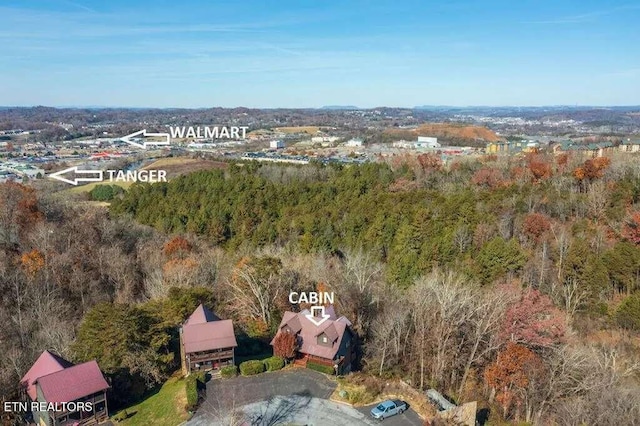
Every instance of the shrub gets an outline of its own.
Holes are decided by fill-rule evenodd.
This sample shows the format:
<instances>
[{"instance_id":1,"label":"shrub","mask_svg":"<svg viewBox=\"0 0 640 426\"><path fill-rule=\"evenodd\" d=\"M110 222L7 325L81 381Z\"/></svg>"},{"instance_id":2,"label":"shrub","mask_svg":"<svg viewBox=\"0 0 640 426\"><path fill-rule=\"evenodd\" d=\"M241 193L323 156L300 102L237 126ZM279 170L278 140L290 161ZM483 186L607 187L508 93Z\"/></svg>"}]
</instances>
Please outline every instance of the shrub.
<instances>
[{"instance_id":1,"label":"shrub","mask_svg":"<svg viewBox=\"0 0 640 426\"><path fill-rule=\"evenodd\" d=\"M199 389L204 386L205 382L205 372L198 372L190 375L186 378L185 384L187 401L186 408L187 410L192 411L197 407L199 399Z\"/></svg>"},{"instance_id":2,"label":"shrub","mask_svg":"<svg viewBox=\"0 0 640 426\"><path fill-rule=\"evenodd\" d=\"M246 361L240 364L240 373L244 376L254 375L259 374L265 371L265 365L262 361L256 360L249 360L251 361Z\"/></svg>"},{"instance_id":3,"label":"shrub","mask_svg":"<svg viewBox=\"0 0 640 426\"><path fill-rule=\"evenodd\" d=\"M236 376L237 374L237 367L234 365L231 365L223 367L220 369L220 373L223 378L231 378Z\"/></svg>"},{"instance_id":4,"label":"shrub","mask_svg":"<svg viewBox=\"0 0 640 426\"><path fill-rule=\"evenodd\" d=\"M282 369L284 366L284 359L278 356L272 356L272 357L265 359L264 362L267 371L274 371Z\"/></svg>"},{"instance_id":5,"label":"shrub","mask_svg":"<svg viewBox=\"0 0 640 426\"><path fill-rule=\"evenodd\" d=\"M109 201L114 199L118 195L125 191L119 186L115 185L107 185L101 184L95 186L89 193L91 199L95 201Z\"/></svg>"},{"instance_id":6,"label":"shrub","mask_svg":"<svg viewBox=\"0 0 640 426\"><path fill-rule=\"evenodd\" d=\"M336 372L332 366L328 366L312 362L307 362L307 368L324 373L325 374L332 375Z\"/></svg>"}]
</instances>

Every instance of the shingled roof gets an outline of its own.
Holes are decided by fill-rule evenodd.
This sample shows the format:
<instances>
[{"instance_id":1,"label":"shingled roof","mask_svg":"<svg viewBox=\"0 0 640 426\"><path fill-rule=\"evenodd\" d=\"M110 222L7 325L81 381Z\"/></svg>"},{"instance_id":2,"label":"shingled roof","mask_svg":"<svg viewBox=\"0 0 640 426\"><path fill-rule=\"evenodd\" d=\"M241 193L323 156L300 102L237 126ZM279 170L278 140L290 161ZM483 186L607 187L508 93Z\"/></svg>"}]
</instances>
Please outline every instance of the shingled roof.
<instances>
[{"instance_id":1,"label":"shingled roof","mask_svg":"<svg viewBox=\"0 0 640 426\"><path fill-rule=\"evenodd\" d=\"M31 399L35 401L37 397L37 393L35 383L38 378L60 371L72 366L73 364L47 350L45 350L38 358L21 380L21 382L26 388L27 393Z\"/></svg>"},{"instance_id":2,"label":"shingled roof","mask_svg":"<svg viewBox=\"0 0 640 426\"><path fill-rule=\"evenodd\" d=\"M278 332L285 332L289 330L298 335L301 341L300 352L328 359L334 359L339 349L347 329L351 324L348 319L343 316L337 319L332 306L325 308L325 313L331 317L318 326L306 317L310 312L306 309L298 313L288 311L284 313ZM325 345L318 343L318 337L324 334L331 345Z\"/></svg>"},{"instance_id":3,"label":"shingled roof","mask_svg":"<svg viewBox=\"0 0 640 426\"><path fill-rule=\"evenodd\" d=\"M200 304L190 316L185 323L186 325L201 324L220 320L220 318L202 304Z\"/></svg>"},{"instance_id":4,"label":"shingled roof","mask_svg":"<svg viewBox=\"0 0 640 426\"><path fill-rule=\"evenodd\" d=\"M196 309L184 324L182 331L184 348L186 353L192 353L232 347L237 347L232 320L222 320L211 311L201 304Z\"/></svg>"},{"instance_id":5,"label":"shingled roof","mask_svg":"<svg viewBox=\"0 0 640 426\"><path fill-rule=\"evenodd\" d=\"M85 362L39 378L35 381L41 388L43 396L47 402L70 402L89 395L106 390L109 386L101 372L96 361Z\"/></svg>"},{"instance_id":6,"label":"shingled roof","mask_svg":"<svg viewBox=\"0 0 640 426\"><path fill-rule=\"evenodd\" d=\"M76 365L50 352L45 350L22 379L21 383L27 387L27 393L34 402L37 398L36 384L40 386L43 396L47 402L70 402L94 393L106 390L109 386L101 372L96 361L90 361L82 364Z\"/></svg>"}]
</instances>

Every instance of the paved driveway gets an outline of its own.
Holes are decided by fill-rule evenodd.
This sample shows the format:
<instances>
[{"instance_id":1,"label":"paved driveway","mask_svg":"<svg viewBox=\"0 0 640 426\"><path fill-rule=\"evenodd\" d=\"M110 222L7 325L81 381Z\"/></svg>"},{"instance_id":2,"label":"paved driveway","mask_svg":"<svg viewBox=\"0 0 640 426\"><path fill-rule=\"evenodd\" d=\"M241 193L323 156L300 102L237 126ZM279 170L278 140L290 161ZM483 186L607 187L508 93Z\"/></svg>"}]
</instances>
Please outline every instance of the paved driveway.
<instances>
[{"instance_id":1,"label":"paved driveway","mask_svg":"<svg viewBox=\"0 0 640 426\"><path fill-rule=\"evenodd\" d=\"M369 416L370 406L359 409L327 400L337 385L324 375L308 369L295 369L284 371L265 373L250 377L241 377L223 380L213 380L207 383L207 397L187 426L208 426L236 424L241 423L231 421L233 417L245 419L246 425L257 426L271 426L286 424L313 426L360 425L377 425ZM400 416L395 416L384 421L383 426L422 425L420 418L410 410Z\"/></svg>"}]
</instances>

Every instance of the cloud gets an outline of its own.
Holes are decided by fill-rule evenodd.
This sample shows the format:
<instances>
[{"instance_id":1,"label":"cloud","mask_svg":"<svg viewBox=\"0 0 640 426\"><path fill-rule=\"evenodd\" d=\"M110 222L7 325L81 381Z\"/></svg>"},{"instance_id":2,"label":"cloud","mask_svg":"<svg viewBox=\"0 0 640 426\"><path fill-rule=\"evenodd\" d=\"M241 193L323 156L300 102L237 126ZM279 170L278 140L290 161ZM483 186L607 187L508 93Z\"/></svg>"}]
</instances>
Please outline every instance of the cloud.
<instances>
[{"instance_id":1,"label":"cloud","mask_svg":"<svg viewBox=\"0 0 640 426\"><path fill-rule=\"evenodd\" d=\"M579 14L559 17L546 20L530 21L524 22L522 23L529 24L554 25L575 24L594 22L601 17L618 13L623 11L636 10L640 9L640 5L626 5L604 10L595 11Z\"/></svg>"}]
</instances>

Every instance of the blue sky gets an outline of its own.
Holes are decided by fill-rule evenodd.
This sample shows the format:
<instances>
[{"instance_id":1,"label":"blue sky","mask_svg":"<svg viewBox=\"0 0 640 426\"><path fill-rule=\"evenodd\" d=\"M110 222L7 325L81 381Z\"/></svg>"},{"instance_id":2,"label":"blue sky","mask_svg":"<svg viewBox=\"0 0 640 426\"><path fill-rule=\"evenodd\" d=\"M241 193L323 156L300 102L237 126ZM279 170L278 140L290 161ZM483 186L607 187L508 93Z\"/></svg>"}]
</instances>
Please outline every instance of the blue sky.
<instances>
[{"instance_id":1,"label":"blue sky","mask_svg":"<svg viewBox=\"0 0 640 426\"><path fill-rule=\"evenodd\" d=\"M636 105L640 103L640 5L639 1L541 0L472 1L280 0L176 1L0 0L0 105L202 107L319 107L325 105L356 105L361 107L435 105Z\"/></svg>"}]
</instances>

